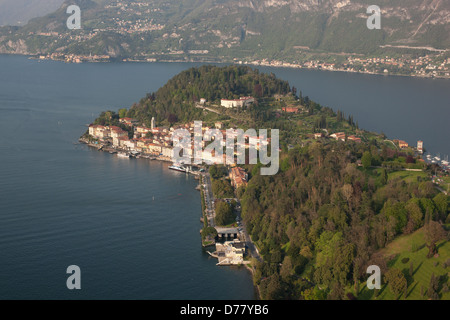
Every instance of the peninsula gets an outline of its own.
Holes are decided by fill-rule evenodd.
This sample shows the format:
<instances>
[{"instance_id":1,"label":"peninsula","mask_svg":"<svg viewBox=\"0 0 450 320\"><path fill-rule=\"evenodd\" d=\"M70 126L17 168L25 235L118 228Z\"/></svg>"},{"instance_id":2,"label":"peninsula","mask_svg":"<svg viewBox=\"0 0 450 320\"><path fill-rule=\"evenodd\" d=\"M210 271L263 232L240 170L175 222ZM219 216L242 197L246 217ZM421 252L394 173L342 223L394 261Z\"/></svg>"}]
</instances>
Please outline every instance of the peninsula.
<instances>
[{"instance_id":1,"label":"peninsula","mask_svg":"<svg viewBox=\"0 0 450 320\"><path fill-rule=\"evenodd\" d=\"M280 129L280 171L274 176L260 176L261 164L215 165L188 168L200 176L200 190L202 195L203 245L210 246L217 242L215 255L221 264L245 264L253 271L253 279L263 299L445 299L449 299L448 280L445 276L450 266L448 232L450 226L448 187L450 181L448 164L428 162L422 158L424 145L421 141L416 148L399 139L388 140L384 135L362 130L351 115L317 104L287 82L244 66L203 66L181 72L156 92L150 93L128 109L103 112L80 139L100 149L130 156L169 160L173 155L172 137L174 130L183 128L190 132L194 130L194 121L201 120L206 128L226 129L235 128ZM367 278L365 272L369 265L378 265L386 277L381 290L368 290L365 285ZM406 267L416 271L410 273L401 271ZM230 242L220 243L225 236Z\"/></svg>"}]
</instances>

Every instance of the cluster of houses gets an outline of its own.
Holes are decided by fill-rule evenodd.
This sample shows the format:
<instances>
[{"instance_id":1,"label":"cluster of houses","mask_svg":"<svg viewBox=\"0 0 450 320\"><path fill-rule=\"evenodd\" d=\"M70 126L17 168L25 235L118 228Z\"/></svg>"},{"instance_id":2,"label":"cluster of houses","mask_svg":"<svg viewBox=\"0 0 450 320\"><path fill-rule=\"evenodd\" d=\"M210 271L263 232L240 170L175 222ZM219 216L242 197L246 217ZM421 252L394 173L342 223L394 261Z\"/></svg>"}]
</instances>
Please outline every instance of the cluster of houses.
<instances>
[{"instance_id":1,"label":"cluster of houses","mask_svg":"<svg viewBox=\"0 0 450 320\"><path fill-rule=\"evenodd\" d=\"M138 120L129 118L121 118L119 122L133 129L133 137L130 138L128 131L116 126L107 126L90 124L89 129L89 135L93 138L98 140L101 144L110 145L116 149L127 152L135 152L156 157L173 158L173 138L174 134L177 129L185 129L190 133L191 139L190 148L184 149L184 156L189 157L193 159L195 155L195 150L204 150L209 141L214 141L217 137L207 131L213 129L221 130L222 138L219 144L225 148L227 139L227 130L225 130L222 122L215 122L215 128L211 128L207 126L201 126L203 139L199 142L194 139L195 123L192 122L175 127L157 127L153 117L150 128L140 124ZM234 156L239 156L252 146L259 150L261 146L267 146L270 142L270 138L262 140L257 136L250 136L246 135L244 141L239 141L237 131L233 134L228 134L228 139L236 139ZM233 159L228 159L225 151L222 160L213 152L202 151L202 160L208 164L223 163L231 164L237 162ZM244 176L237 180L236 184L240 186L247 178Z\"/></svg>"},{"instance_id":2,"label":"cluster of houses","mask_svg":"<svg viewBox=\"0 0 450 320\"><path fill-rule=\"evenodd\" d=\"M328 136L338 141L353 141L357 143L361 143L362 142L361 138L354 135L348 135L348 136L343 132L336 132L338 133L333 133ZM408 143L404 140L394 139L393 142L401 149L406 149L410 147ZM424 146L423 141L419 140L417 143L417 149L416 147L417 152L422 153L424 152ZM314 139L319 139L324 137L324 133L322 132L318 132L320 133L314 133Z\"/></svg>"},{"instance_id":3,"label":"cluster of houses","mask_svg":"<svg viewBox=\"0 0 450 320\"><path fill-rule=\"evenodd\" d=\"M332 138L338 141L353 141L357 143L361 143L362 142L361 138L356 136L352 135L347 136L344 132L339 132L328 135ZM317 139L324 137L324 135L321 131L320 133L314 133L314 138Z\"/></svg>"},{"instance_id":4,"label":"cluster of houses","mask_svg":"<svg viewBox=\"0 0 450 320\"><path fill-rule=\"evenodd\" d=\"M248 179L248 175L245 171L245 170L239 167L232 167L229 174L229 177L231 181L231 185L236 189L237 189L241 187L245 187L247 184Z\"/></svg>"},{"instance_id":5,"label":"cluster of houses","mask_svg":"<svg viewBox=\"0 0 450 320\"><path fill-rule=\"evenodd\" d=\"M110 144L115 148L121 150L157 156L172 157L173 153L171 133L173 132L173 128L170 129L165 127L156 127L154 118L152 121L152 127L150 128L138 125L138 121L136 119L124 118L119 120L120 122L130 127L134 127L133 137L130 139L128 132L119 127L115 126L89 125L89 135L103 143Z\"/></svg>"}]
</instances>

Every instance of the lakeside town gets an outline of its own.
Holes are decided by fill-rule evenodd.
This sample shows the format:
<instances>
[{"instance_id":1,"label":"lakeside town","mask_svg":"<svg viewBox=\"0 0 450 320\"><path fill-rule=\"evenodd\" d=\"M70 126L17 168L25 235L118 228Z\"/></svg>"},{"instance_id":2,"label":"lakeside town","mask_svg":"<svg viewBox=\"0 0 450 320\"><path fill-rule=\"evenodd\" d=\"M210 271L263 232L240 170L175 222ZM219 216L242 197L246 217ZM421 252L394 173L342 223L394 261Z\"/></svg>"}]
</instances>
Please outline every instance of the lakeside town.
<instances>
[{"instance_id":1,"label":"lakeside town","mask_svg":"<svg viewBox=\"0 0 450 320\"><path fill-rule=\"evenodd\" d=\"M234 191L247 186L249 176L245 169L235 165L233 159L227 159L227 155L223 154L223 160L219 162L214 152L203 151L209 141L215 140L209 129L218 129L224 138L220 143L221 147L225 149L227 132L224 122L216 121L213 126L202 126L201 130L203 138L200 146L194 138L196 123L190 122L169 127L157 126L154 116L149 127L133 118L123 117L118 120L122 127L90 124L87 134L82 137L80 141L98 149L125 158L143 158L170 162L174 161L174 134L180 129L189 131L191 139L189 148L184 150L192 160L196 147L201 147L203 160L213 166L226 163L234 163L230 165L223 166L227 170L225 175ZM219 198L213 191L213 179L206 165L185 165L174 162L167 168L174 170L194 174L199 181L197 189L201 191L202 199L202 221L204 225L201 231L203 247L215 246L214 252L207 251L211 256L218 259L218 265L245 265L250 263L249 256L261 260L257 249L248 235L240 217L240 205L238 197L228 198ZM423 141L418 141L416 147L412 147L403 139L385 140L390 143L398 150L406 150L415 154L418 162L440 164L444 170L449 170L448 157L442 160L439 156L433 157L428 154L425 159L421 157L425 151ZM362 143L361 137L343 132L330 132L323 130L309 135L310 141L325 139L340 141L347 143ZM216 223L216 206L222 201L232 208L235 215L235 221L226 225ZM237 148L234 152L234 156L239 156L239 150L248 150L252 145L258 149L263 145L268 146L270 139L263 141L257 136L245 136L245 140L237 142ZM248 96L230 100L221 99L221 108L228 109L241 108L255 103L255 97ZM288 114L297 114L301 112L300 107L282 107L279 111ZM440 185L446 182L436 175L431 180L442 192L447 193ZM207 100L202 98L197 107L206 108ZM422 169L402 169L408 171L422 171ZM362 166L360 160L357 165Z\"/></svg>"},{"instance_id":2,"label":"lakeside town","mask_svg":"<svg viewBox=\"0 0 450 320\"><path fill-rule=\"evenodd\" d=\"M327 62L317 59L308 60L291 63L277 60L264 59L260 60L246 61L234 61L240 64L273 67L280 67L289 68L347 72L368 74L403 75L419 77L436 78L450 78L450 58L444 58L444 51L436 55L427 55L416 58L406 58L408 57L394 58L389 56L381 57L356 57L353 55L348 55L345 62Z\"/></svg>"},{"instance_id":3,"label":"lakeside town","mask_svg":"<svg viewBox=\"0 0 450 320\"><path fill-rule=\"evenodd\" d=\"M399 75L430 78L450 78L450 58L442 57L443 53L439 53L438 56L428 55L423 56L413 59L404 57L400 58L395 58L387 56L382 58L378 57L357 57L350 55L347 57L345 62L327 62L317 59L307 60L295 62L289 62L281 60L264 59L258 60L249 59L245 60L237 59L220 61L203 57L209 50L189 50L189 52L180 51L158 52L140 57L120 59L124 62L183 62L228 63L232 62L241 65L246 65L300 69L344 72L368 74L391 75ZM110 62L118 60L108 55L87 55L67 54L59 52L54 53L32 56L32 59L62 61L68 63L81 63ZM169 59L164 55L177 55L177 58Z\"/></svg>"}]
</instances>

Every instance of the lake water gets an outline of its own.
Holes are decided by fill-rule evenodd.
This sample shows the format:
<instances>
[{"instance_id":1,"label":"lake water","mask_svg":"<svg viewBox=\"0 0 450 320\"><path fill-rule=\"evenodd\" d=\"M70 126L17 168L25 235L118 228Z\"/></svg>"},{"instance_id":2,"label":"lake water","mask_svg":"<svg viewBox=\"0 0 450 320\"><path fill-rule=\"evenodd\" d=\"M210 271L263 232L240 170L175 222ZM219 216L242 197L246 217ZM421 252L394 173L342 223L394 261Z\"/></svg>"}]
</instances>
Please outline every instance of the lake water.
<instances>
[{"instance_id":1,"label":"lake water","mask_svg":"<svg viewBox=\"0 0 450 320\"><path fill-rule=\"evenodd\" d=\"M90 122L102 111L129 107L148 92L155 91L174 75L197 64L158 63L70 64L48 61L39 62L18 56L0 56L0 299L253 299L255 295L250 273L242 268L216 267L216 261L201 249L199 232L201 209L200 198L194 178L167 169L167 164L140 159L123 159L79 145L74 144ZM419 139L424 140L427 148L434 153L449 154L450 80L415 79L287 69L261 68L289 81L317 102L353 114L362 128L384 132L392 138L403 138L412 144ZM82 291L69 291L66 287L66 267L77 264L82 270Z\"/></svg>"},{"instance_id":2,"label":"lake water","mask_svg":"<svg viewBox=\"0 0 450 320\"><path fill-rule=\"evenodd\" d=\"M184 174L168 170L168 164L140 159L123 159L79 145L73 144L86 129L85 125L103 110L129 106L149 91L156 90L171 77L187 66L172 64L141 65L135 64L94 64L72 65L55 62L37 62L22 57L0 56L0 299L251 299L255 297L250 273L244 268L217 267L217 259L210 258L201 248L200 229L201 205L199 192L195 190L196 180ZM82 290L69 291L66 287L66 270L69 265L78 265L81 269Z\"/></svg>"}]
</instances>

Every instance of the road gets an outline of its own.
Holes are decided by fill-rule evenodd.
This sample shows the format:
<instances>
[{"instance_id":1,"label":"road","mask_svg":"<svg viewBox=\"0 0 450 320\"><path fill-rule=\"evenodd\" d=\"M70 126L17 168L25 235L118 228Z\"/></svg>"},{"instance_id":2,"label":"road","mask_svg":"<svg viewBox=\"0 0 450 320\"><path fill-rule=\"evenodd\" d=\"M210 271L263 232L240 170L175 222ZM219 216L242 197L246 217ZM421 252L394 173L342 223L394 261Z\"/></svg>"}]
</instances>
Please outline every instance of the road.
<instances>
[{"instance_id":1,"label":"road","mask_svg":"<svg viewBox=\"0 0 450 320\"><path fill-rule=\"evenodd\" d=\"M208 225L214 227L215 227L215 209L214 205L215 201L212 190L211 178L210 177L209 172L204 172L206 173L202 173L202 179L204 190L205 202L206 208L206 212L208 219Z\"/></svg>"},{"instance_id":2,"label":"road","mask_svg":"<svg viewBox=\"0 0 450 320\"><path fill-rule=\"evenodd\" d=\"M202 175L202 179L204 190L206 210L209 226L215 227L215 209L214 204L216 200L214 197L212 190L211 178L210 177L209 172L203 172ZM242 240L247 243L249 253L254 257L260 262L264 261L263 260L258 251L256 247L249 236L244 223L243 222L241 226L242 230L241 234L243 238ZM236 198L228 200L235 200L240 208L240 204L238 199ZM238 211L238 216L240 219L240 209Z\"/></svg>"},{"instance_id":3,"label":"road","mask_svg":"<svg viewBox=\"0 0 450 320\"><path fill-rule=\"evenodd\" d=\"M258 249L256 247L248 234L246 227L244 223L242 223L242 229L241 235L243 236L243 240L245 241L248 248L248 251L252 257L256 258L259 262L263 262L263 260L259 253Z\"/></svg>"}]
</instances>

